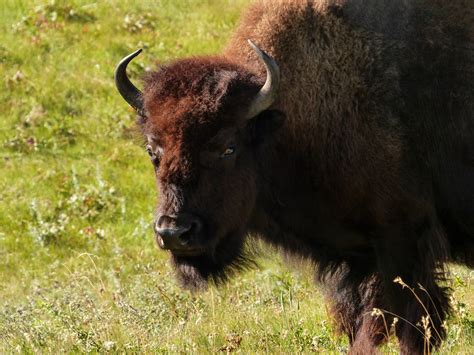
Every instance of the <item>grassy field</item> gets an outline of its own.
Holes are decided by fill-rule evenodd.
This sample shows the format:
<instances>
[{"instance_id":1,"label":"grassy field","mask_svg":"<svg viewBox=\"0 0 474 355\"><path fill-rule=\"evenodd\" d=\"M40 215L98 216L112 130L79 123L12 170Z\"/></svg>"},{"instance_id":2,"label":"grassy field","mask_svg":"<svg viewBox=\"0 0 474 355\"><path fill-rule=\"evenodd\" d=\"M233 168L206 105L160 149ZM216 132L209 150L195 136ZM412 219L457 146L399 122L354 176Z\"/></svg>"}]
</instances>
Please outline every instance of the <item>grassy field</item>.
<instances>
[{"instance_id":1,"label":"grassy field","mask_svg":"<svg viewBox=\"0 0 474 355\"><path fill-rule=\"evenodd\" d=\"M135 80L149 67L175 57L216 52L224 45L248 0L217 0L101 1L97 3L88 0L54 1L1 0L0 6L0 352L87 352L91 351L206 352L229 351L283 353L307 352L338 353L347 351L347 339L336 335L318 287L313 284L310 264L287 267L274 251L266 251L257 268L241 274L225 286L195 295L180 290L175 283L166 253L158 251L153 240L151 225L156 196L151 165L134 131L134 114L117 94L113 82L113 68L122 56L140 47L146 49L130 69ZM474 272L453 266L454 314L447 325L449 336L440 353L474 353ZM396 353L396 345L393 340L383 351Z\"/></svg>"}]
</instances>

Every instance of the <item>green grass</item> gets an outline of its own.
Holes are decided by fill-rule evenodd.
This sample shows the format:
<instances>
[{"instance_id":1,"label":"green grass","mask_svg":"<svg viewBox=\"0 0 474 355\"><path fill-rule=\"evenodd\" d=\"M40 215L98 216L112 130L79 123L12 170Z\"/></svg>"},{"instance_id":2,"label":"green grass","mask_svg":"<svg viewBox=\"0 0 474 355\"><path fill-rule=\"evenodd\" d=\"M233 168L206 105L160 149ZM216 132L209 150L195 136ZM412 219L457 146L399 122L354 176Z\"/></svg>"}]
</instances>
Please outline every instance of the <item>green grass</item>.
<instances>
[{"instance_id":1,"label":"green grass","mask_svg":"<svg viewBox=\"0 0 474 355\"><path fill-rule=\"evenodd\" d=\"M244 352L343 352L347 350L347 339L336 336L319 288L312 281L311 267L305 264L289 269L273 251L267 251L256 269L240 274L222 288L195 295L182 291L177 287L165 253L158 251L152 237L151 224L156 197L152 168L134 130L134 114L117 94L113 82L113 68L122 56L140 47L146 50L130 68L135 80L147 68L176 57L217 52L228 38L248 0L218 0L104 1L97 3L85 0L47 2L19 0L2 0L0 7L0 352L115 351L210 352L238 350ZM456 311L448 324L449 336L441 353L474 353L473 314L474 273L462 268L453 268L454 303ZM383 351L397 352L393 341Z\"/></svg>"}]
</instances>

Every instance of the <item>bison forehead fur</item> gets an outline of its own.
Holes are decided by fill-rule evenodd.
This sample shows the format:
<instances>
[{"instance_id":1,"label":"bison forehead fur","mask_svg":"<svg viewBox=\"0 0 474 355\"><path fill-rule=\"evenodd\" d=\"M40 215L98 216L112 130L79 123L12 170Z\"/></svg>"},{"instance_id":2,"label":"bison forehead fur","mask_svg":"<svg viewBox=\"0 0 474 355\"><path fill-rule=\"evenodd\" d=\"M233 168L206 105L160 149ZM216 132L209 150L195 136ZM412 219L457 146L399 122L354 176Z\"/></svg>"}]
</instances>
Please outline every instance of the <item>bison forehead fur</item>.
<instances>
[{"instance_id":1,"label":"bison forehead fur","mask_svg":"<svg viewBox=\"0 0 474 355\"><path fill-rule=\"evenodd\" d=\"M426 348L438 346L446 334L442 325L449 311L448 290L438 284L445 277L444 266L449 260L474 266L474 3L470 0L313 0L258 1L250 7L224 51L219 56L185 59L166 65L145 77L141 128L149 142L161 195L158 217L168 223L166 231L158 228L157 235L180 231L175 225L183 222L199 248L192 256L172 253L173 262L184 287L203 287L209 281L220 281L249 262L245 246L248 234L314 262L319 279L325 283L339 329L349 336L353 353L371 352L386 340L383 320L369 315L373 308L388 310L385 320L395 313L415 325L427 314L436 333L427 344L422 332L405 322L397 322L396 333L403 353L422 353ZM247 39L253 40L277 62L278 95L271 106L250 118L245 115L269 82L268 60L262 65L262 54L248 45ZM416 290L419 301L393 280L398 277L411 286L422 285L425 291ZM140 109L141 101L135 98L131 104Z\"/></svg>"},{"instance_id":2,"label":"bison forehead fur","mask_svg":"<svg viewBox=\"0 0 474 355\"><path fill-rule=\"evenodd\" d=\"M210 123L222 125L230 123L225 121L226 115L231 114L235 116L235 112L251 95L256 93L261 83L257 77L234 62L218 57L206 57L181 60L164 67L158 71L150 74L145 80L145 105L148 109L150 114L149 126L156 130L169 128L171 119L173 124L183 128L192 125L196 127ZM212 122L215 118L219 118L219 122ZM188 118L192 112L193 120Z\"/></svg>"}]
</instances>

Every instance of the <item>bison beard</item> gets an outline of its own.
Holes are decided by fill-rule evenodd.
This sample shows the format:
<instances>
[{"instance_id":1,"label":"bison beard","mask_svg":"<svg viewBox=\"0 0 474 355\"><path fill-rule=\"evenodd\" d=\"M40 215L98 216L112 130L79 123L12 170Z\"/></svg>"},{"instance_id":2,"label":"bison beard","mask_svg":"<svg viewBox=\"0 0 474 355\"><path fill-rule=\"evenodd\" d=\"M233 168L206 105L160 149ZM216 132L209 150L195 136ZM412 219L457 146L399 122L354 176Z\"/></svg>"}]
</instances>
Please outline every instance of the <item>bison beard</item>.
<instances>
[{"instance_id":1,"label":"bison beard","mask_svg":"<svg viewBox=\"0 0 474 355\"><path fill-rule=\"evenodd\" d=\"M209 282L217 285L225 281L235 272L243 269L253 264L249 249L245 247L245 238L241 237L242 234L235 233L233 237L229 237L225 238L225 242L220 244L211 252L207 252L202 255L189 257L172 255L171 258L177 277L181 286L186 289L193 291L201 290L207 288Z\"/></svg>"}]
</instances>

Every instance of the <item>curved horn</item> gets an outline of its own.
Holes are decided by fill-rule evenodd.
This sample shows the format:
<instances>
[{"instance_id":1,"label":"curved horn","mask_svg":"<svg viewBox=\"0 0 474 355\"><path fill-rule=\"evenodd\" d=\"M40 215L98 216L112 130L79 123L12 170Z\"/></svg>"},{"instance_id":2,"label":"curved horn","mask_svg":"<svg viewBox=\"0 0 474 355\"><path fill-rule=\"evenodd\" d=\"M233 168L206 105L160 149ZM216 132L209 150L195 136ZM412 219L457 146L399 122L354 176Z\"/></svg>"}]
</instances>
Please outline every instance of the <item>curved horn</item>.
<instances>
[{"instance_id":1,"label":"curved horn","mask_svg":"<svg viewBox=\"0 0 474 355\"><path fill-rule=\"evenodd\" d=\"M131 61L133 59L141 53L143 49L139 49L125 57L120 61L115 70L115 75L114 73L116 87L121 95L129 105L131 105L139 114L143 114L143 105L142 94L129 79L126 72L126 68Z\"/></svg>"},{"instance_id":2,"label":"curved horn","mask_svg":"<svg viewBox=\"0 0 474 355\"><path fill-rule=\"evenodd\" d=\"M271 57L257 46L249 39L248 42L265 66L267 74L266 82L260 90L252 103L251 103L246 117L249 119L254 117L272 105L277 96L280 82L280 73L279 68L274 59Z\"/></svg>"}]
</instances>

